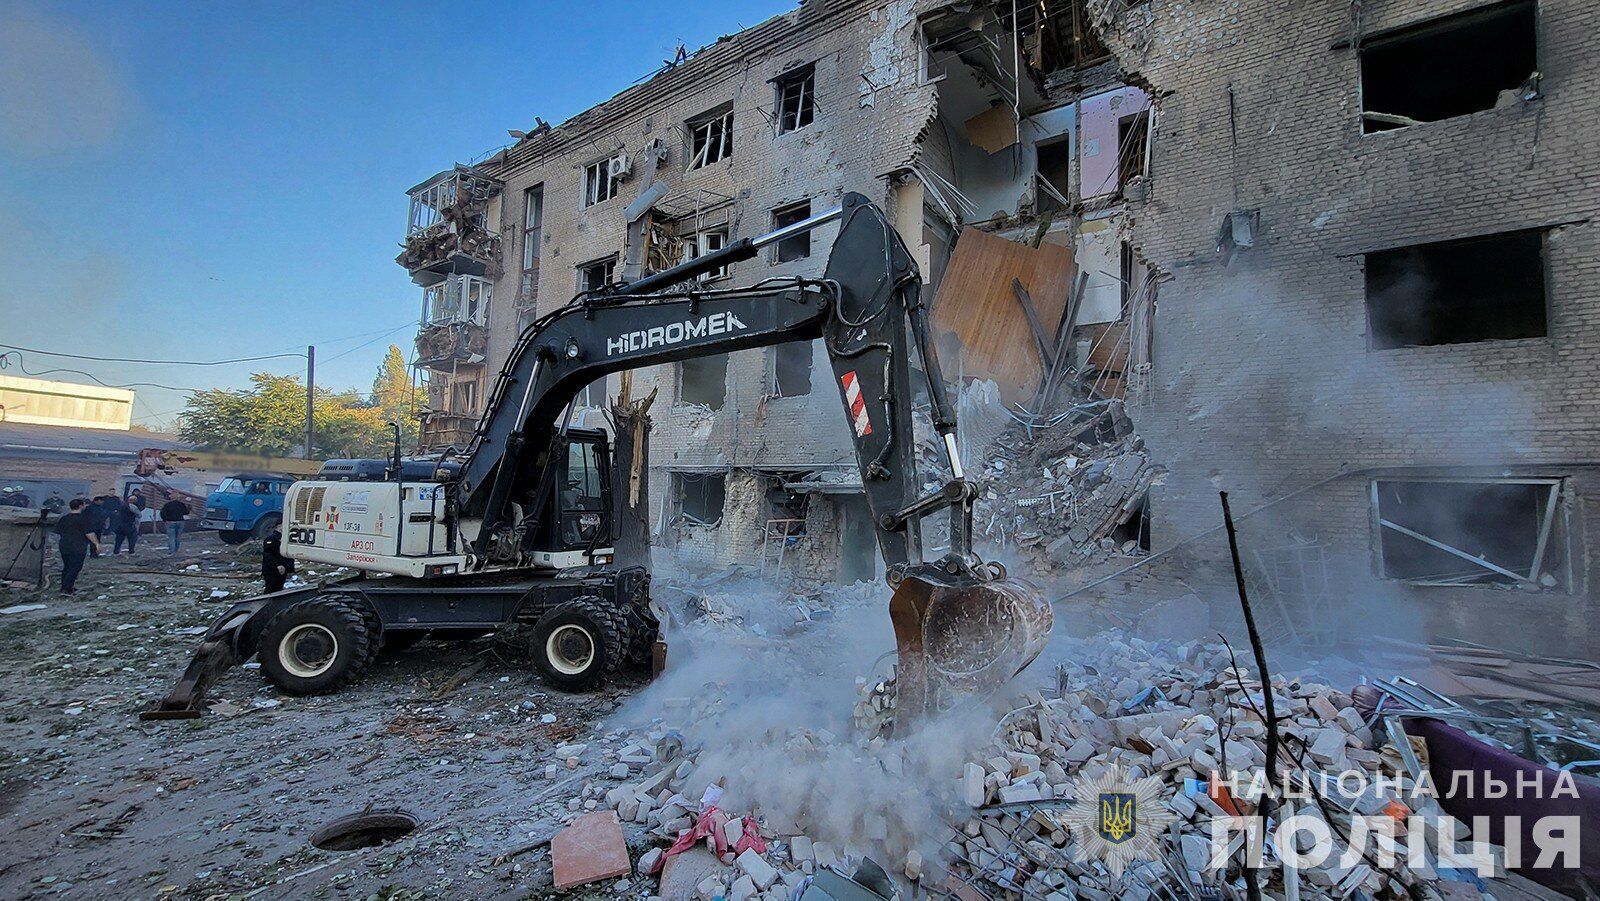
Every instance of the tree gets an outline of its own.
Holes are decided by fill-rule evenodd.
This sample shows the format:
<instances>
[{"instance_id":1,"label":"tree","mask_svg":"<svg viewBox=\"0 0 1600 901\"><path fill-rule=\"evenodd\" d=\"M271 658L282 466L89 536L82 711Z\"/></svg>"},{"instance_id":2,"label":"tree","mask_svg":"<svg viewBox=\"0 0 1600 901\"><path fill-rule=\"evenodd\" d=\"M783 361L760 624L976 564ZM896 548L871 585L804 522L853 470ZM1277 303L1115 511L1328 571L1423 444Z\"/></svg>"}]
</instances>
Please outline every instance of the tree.
<instances>
[{"instance_id":1,"label":"tree","mask_svg":"<svg viewBox=\"0 0 1600 901\"><path fill-rule=\"evenodd\" d=\"M253 388L236 391L215 388L192 395L181 418L180 437L205 449L277 456L300 453L304 445L306 387L297 377L255 372L250 378ZM384 414L354 390L336 393L320 386L316 392L313 457L387 457L392 442Z\"/></svg>"},{"instance_id":2,"label":"tree","mask_svg":"<svg viewBox=\"0 0 1600 901\"><path fill-rule=\"evenodd\" d=\"M396 422L402 427L402 448L414 448L418 443L420 426L418 415L420 407L400 346L391 344L378 369L372 392L372 405L382 412L385 420Z\"/></svg>"}]
</instances>

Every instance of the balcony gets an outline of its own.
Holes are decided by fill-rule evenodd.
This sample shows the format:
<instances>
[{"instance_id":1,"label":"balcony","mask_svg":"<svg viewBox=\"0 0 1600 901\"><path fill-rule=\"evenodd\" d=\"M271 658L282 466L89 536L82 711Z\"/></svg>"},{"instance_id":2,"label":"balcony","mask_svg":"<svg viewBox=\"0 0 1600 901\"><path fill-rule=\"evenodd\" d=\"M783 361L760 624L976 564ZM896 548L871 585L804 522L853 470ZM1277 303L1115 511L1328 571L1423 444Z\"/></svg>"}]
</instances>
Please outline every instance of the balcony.
<instances>
[{"instance_id":1,"label":"balcony","mask_svg":"<svg viewBox=\"0 0 1600 901\"><path fill-rule=\"evenodd\" d=\"M484 362L488 344L488 326L492 296L492 283L485 278L471 275L451 274L438 283L424 288L422 316L416 342L417 352L415 365L419 368L440 371L454 371L464 365L481 366Z\"/></svg>"},{"instance_id":2,"label":"balcony","mask_svg":"<svg viewBox=\"0 0 1600 901\"><path fill-rule=\"evenodd\" d=\"M421 419L420 448L423 453L441 451L452 447L458 450L465 449L471 442L478 420L478 416L444 412L423 412Z\"/></svg>"},{"instance_id":3,"label":"balcony","mask_svg":"<svg viewBox=\"0 0 1600 901\"><path fill-rule=\"evenodd\" d=\"M406 238L396 262L408 270L414 282L423 286L432 286L455 274L492 277L500 272L501 237L489 228L487 212L489 202L504 187L502 182L471 167L456 165L409 190L410 210Z\"/></svg>"}]
</instances>

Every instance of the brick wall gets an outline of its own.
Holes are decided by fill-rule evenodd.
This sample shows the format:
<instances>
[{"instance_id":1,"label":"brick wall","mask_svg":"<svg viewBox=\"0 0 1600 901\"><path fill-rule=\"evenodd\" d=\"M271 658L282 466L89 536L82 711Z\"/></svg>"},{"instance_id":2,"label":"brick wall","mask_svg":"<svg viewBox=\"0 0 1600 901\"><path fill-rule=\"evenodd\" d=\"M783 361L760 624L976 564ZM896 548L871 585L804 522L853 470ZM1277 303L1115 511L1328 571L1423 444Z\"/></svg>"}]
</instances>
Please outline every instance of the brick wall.
<instances>
[{"instance_id":1,"label":"brick wall","mask_svg":"<svg viewBox=\"0 0 1600 901\"><path fill-rule=\"evenodd\" d=\"M1354 476L1304 494L1295 505L1297 520L1324 540L1366 559L1365 577L1348 585L1350 594L1398 589L1437 613L1430 620L1443 633L1495 639L1508 625L1549 635L1568 653L1592 653L1599 636L1589 598L1597 577L1586 522L1597 510L1588 464L1600 457L1600 305L1600 258L1593 218L1600 203L1600 71L1590 37L1600 22L1600 6L1586 0L1542 0L1538 6L1543 99L1429 124L1363 135L1355 37L1482 4L1468 0L1370 0L1359 5L1150 0L1148 27L1141 8L1125 14L1111 40L1125 69L1151 84L1159 99L1148 197L1129 208L1138 250L1165 273L1156 320L1152 404L1136 413L1154 454L1173 470L1152 498L1157 548L1219 522L1216 489L1232 490L1238 509L1338 475L1374 467L1481 467L1568 478L1575 583L1569 590L1544 593L1487 589L1400 588L1377 579L1368 477ZM1401 245L1537 227L1553 228L1547 245L1549 337L1369 351L1361 253ZM1233 208L1260 209L1260 237L1225 266L1215 247L1222 216Z\"/></svg>"}]
</instances>

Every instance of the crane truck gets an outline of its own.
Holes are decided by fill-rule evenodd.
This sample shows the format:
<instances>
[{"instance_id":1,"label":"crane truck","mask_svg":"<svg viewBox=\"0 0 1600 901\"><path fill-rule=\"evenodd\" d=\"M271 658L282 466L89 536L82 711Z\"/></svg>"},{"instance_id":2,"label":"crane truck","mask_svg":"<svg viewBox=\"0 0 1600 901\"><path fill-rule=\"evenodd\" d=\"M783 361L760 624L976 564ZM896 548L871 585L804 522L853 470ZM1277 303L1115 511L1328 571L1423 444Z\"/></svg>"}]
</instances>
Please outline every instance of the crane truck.
<instances>
[{"instance_id":1,"label":"crane truck","mask_svg":"<svg viewBox=\"0 0 1600 901\"><path fill-rule=\"evenodd\" d=\"M572 402L582 387L612 372L819 337L825 343L891 588L889 611L899 655L897 709L913 717L944 707L961 695L1011 678L1037 656L1051 628L1051 611L1038 589L980 558L972 549L972 511L976 493L957 451L955 416L937 365L917 266L883 212L861 194L848 193L837 208L634 281L585 292L525 327L497 381L471 444L424 479L396 459L384 481L299 481L285 497L284 548L289 557L353 568L358 575L256 597L234 605L210 629L173 692L143 715L150 719L195 716L205 691L226 668L256 656L265 677L289 694L331 692L368 669L382 645L437 630L531 629L532 660L546 682L566 690L590 689L627 662L646 660L656 636L648 567L614 559L617 520L606 433L569 427ZM833 221L840 223L823 278L772 277L744 288L708 290L698 276L756 255L765 247ZM914 377L923 383L950 477L935 489L923 492L913 431ZM935 560L923 559L922 520L941 511L949 515L948 548Z\"/></svg>"}]
</instances>

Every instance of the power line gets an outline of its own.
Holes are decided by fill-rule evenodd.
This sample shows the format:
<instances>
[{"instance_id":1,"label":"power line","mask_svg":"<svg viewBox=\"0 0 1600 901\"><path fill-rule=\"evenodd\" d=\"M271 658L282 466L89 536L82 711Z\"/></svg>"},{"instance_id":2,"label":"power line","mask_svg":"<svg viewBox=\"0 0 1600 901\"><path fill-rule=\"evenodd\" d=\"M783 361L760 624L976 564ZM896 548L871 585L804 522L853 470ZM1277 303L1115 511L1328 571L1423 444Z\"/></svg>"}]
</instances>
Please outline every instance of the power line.
<instances>
[{"instance_id":1,"label":"power line","mask_svg":"<svg viewBox=\"0 0 1600 901\"><path fill-rule=\"evenodd\" d=\"M0 368L5 368L13 359L24 374L37 377L59 373L65 373L81 375L104 387L115 388L151 387L180 392L197 392L207 389L173 386L152 382L108 383L90 373L80 370L68 368L54 368L37 371L29 370L20 353L13 351L0 354Z\"/></svg>"},{"instance_id":2,"label":"power line","mask_svg":"<svg viewBox=\"0 0 1600 901\"><path fill-rule=\"evenodd\" d=\"M162 360L104 357L52 351L1 343L0 347L43 355L100 362L170 365L214 366L292 357L304 358L306 353L283 353L259 356L212 361Z\"/></svg>"},{"instance_id":3,"label":"power line","mask_svg":"<svg viewBox=\"0 0 1600 901\"><path fill-rule=\"evenodd\" d=\"M411 327L414 323L408 322L381 334L367 341L327 358L327 362L335 360L368 346L390 336L399 331Z\"/></svg>"}]
</instances>

